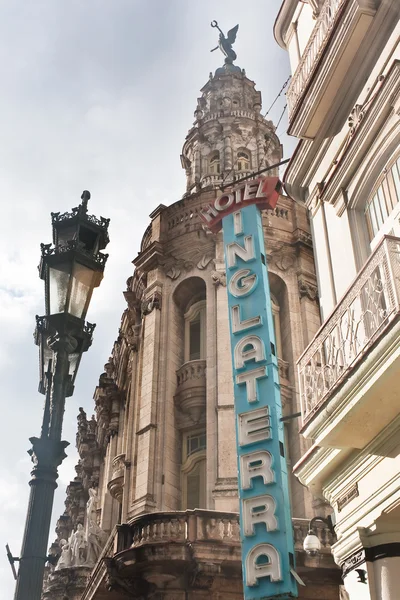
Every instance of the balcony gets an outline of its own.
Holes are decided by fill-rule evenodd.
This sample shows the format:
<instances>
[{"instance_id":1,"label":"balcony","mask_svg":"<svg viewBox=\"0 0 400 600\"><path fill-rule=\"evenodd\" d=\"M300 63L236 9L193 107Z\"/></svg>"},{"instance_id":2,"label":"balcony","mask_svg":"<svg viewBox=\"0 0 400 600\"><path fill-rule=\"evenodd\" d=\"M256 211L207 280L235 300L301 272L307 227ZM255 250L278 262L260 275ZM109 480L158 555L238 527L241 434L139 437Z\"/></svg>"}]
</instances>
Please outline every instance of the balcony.
<instances>
[{"instance_id":1,"label":"balcony","mask_svg":"<svg viewBox=\"0 0 400 600\"><path fill-rule=\"evenodd\" d=\"M195 424L199 422L205 409L206 403L206 360L193 360L185 363L176 371L177 381L177 385L175 397L175 404L180 411L188 415Z\"/></svg>"},{"instance_id":2,"label":"balcony","mask_svg":"<svg viewBox=\"0 0 400 600\"><path fill-rule=\"evenodd\" d=\"M125 454L119 454L114 457L112 461L112 474L107 486L110 493L118 502L122 503L123 488L124 483L125 467Z\"/></svg>"},{"instance_id":3,"label":"balcony","mask_svg":"<svg viewBox=\"0 0 400 600\"><path fill-rule=\"evenodd\" d=\"M117 526L106 545L82 596L82 600L123 600L129 591L132 597L148 597L159 590L160 597L179 598L186 592L193 592L203 598L229 597L233 600L243 599L239 518L238 514L197 509L185 511L147 514L136 518L129 523ZM309 521L305 519L293 519L293 523L298 572L309 581L323 579L327 569L334 570L339 579L340 571L335 567L330 551L330 546L334 540L324 525L316 527L322 546L321 554L318 559L307 557L303 551L303 542L308 530Z\"/></svg>"},{"instance_id":4,"label":"balcony","mask_svg":"<svg viewBox=\"0 0 400 600\"><path fill-rule=\"evenodd\" d=\"M399 413L400 389L397 382L400 365L400 329L399 325L400 303L400 239L386 235L362 269L349 289L298 361L304 436L313 438L319 446L362 448L378 434Z\"/></svg>"},{"instance_id":5,"label":"balcony","mask_svg":"<svg viewBox=\"0 0 400 600\"><path fill-rule=\"evenodd\" d=\"M367 62L362 52L358 52L376 11L374 0L326 0L322 6L315 25L287 91L289 126L288 133L294 136L313 139L322 126L329 127L324 137L328 137L338 132L346 118L357 95L347 100L343 95L349 96L350 85L343 87L344 80L352 80L352 73L363 66L357 63L362 59ZM344 101L350 105L343 110L343 123L330 126L328 116L337 112Z\"/></svg>"}]
</instances>

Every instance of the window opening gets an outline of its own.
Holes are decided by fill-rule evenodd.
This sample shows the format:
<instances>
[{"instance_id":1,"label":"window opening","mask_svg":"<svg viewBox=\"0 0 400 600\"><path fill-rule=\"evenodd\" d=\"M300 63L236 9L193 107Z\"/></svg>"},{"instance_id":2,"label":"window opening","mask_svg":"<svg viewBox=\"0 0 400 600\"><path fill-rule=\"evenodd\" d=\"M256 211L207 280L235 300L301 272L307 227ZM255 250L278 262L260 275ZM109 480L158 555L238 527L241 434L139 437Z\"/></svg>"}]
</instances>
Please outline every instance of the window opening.
<instances>
[{"instance_id":1,"label":"window opening","mask_svg":"<svg viewBox=\"0 0 400 600\"><path fill-rule=\"evenodd\" d=\"M209 172L212 174L219 174L220 172L220 159L219 152L216 152L211 155L209 163Z\"/></svg>"},{"instance_id":2,"label":"window opening","mask_svg":"<svg viewBox=\"0 0 400 600\"><path fill-rule=\"evenodd\" d=\"M237 170L241 171L245 171L250 170L250 154L244 151L239 151L237 157L238 158L237 163Z\"/></svg>"},{"instance_id":3,"label":"window opening","mask_svg":"<svg viewBox=\"0 0 400 600\"><path fill-rule=\"evenodd\" d=\"M389 219L393 211L400 201L400 157L398 157L392 165L384 170L384 176L376 190L366 204L365 211L365 215L370 242L374 239Z\"/></svg>"}]
</instances>

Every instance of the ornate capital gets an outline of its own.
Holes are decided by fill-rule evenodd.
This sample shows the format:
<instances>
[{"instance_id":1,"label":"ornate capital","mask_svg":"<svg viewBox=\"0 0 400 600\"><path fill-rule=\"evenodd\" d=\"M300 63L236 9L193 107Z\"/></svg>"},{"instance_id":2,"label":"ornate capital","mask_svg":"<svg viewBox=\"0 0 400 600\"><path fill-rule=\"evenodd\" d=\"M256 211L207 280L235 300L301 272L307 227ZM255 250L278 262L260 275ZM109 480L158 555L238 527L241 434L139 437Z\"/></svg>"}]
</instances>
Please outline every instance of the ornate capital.
<instances>
[{"instance_id":1,"label":"ornate capital","mask_svg":"<svg viewBox=\"0 0 400 600\"><path fill-rule=\"evenodd\" d=\"M162 297L160 291L155 291L150 298L143 300L141 304L141 311L143 317L151 313L155 309L161 310L161 303Z\"/></svg>"},{"instance_id":2,"label":"ornate capital","mask_svg":"<svg viewBox=\"0 0 400 600\"><path fill-rule=\"evenodd\" d=\"M45 438L41 438L31 437L30 440L32 447L28 452L30 455L32 461L37 468L50 469L56 470L66 456L65 449L70 443L66 441L56 441Z\"/></svg>"}]
</instances>

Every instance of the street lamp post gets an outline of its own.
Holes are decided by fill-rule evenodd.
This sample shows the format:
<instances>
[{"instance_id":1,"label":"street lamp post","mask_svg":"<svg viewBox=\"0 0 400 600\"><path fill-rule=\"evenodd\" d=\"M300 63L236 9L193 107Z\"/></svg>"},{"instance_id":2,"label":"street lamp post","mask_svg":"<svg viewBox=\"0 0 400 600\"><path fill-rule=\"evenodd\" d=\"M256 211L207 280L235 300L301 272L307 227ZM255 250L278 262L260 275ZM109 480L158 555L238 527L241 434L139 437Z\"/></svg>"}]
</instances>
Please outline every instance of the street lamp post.
<instances>
[{"instance_id":1,"label":"street lamp post","mask_svg":"<svg viewBox=\"0 0 400 600\"><path fill-rule=\"evenodd\" d=\"M52 213L53 244L41 245L42 254L39 269L40 278L45 281L45 294L46 316L36 318L35 342L39 346L40 358L40 378L39 391L45 395L45 404L40 438L31 437L32 448L29 452L34 466L31 474L29 502L14 600L40 600L41 596L54 494L58 474L57 469L66 455L64 450L69 443L61 440L65 399L73 394L74 383L82 354L91 346L94 325L84 322L94 288L100 285L108 255L100 253L108 243L108 232L109 219L98 218L87 214L87 204L91 194L84 190L81 204L69 213Z\"/></svg>"}]
</instances>

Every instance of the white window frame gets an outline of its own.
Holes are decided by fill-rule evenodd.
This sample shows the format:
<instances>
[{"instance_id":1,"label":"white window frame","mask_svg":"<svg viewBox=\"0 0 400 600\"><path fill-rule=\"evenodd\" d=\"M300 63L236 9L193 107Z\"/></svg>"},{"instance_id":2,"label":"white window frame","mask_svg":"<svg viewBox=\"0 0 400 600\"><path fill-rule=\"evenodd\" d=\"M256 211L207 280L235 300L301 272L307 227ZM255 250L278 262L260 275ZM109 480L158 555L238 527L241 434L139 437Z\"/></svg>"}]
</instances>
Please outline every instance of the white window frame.
<instances>
[{"instance_id":1,"label":"white window frame","mask_svg":"<svg viewBox=\"0 0 400 600\"><path fill-rule=\"evenodd\" d=\"M376 248L383 236L392 232L400 213L400 190L395 189L391 179L395 180L392 171L393 168L399 170L400 160L400 154L396 153L386 165L375 185L372 192L369 196L364 208L364 217L368 232L368 237L370 241L370 247L372 251ZM397 197L397 201L391 210L387 210L388 214L385 218L381 215L383 221L375 233L372 229L371 205L373 204L373 199L380 193L388 209L390 208L389 204Z\"/></svg>"},{"instance_id":2,"label":"white window frame","mask_svg":"<svg viewBox=\"0 0 400 600\"><path fill-rule=\"evenodd\" d=\"M204 360L206 356L206 300L201 300L192 305L184 315L185 326L184 343L184 361L186 362L190 361L190 323L194 321L197 316L200 315L200 359L197 360Z\"/></svg>"},{"instance_id":3,"label":"white window frame","mask_svg":"<svg viewBox=\"0 0 400 600\"><path fill-rule=\"evenodd\" d=\"M187 492L187 479L189 474L201 463L200 467L199 496L199 506L193 508L206 508L207 497L206 492L206 448L201 449L189 455L187 453L187 441L190 436L207 434L205 428L197 430L189 431L183 434L182 439L182 456L181 479L182 503L182 510L188 510L187 503L188 503Z\"/></svg>"}]
</instances>

